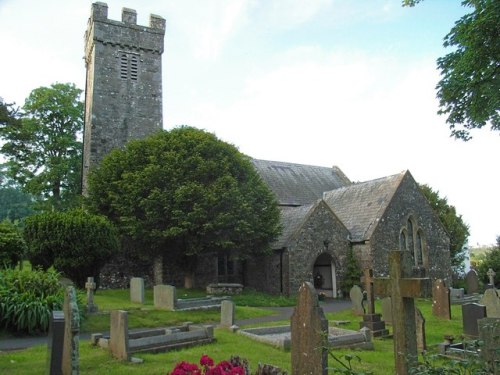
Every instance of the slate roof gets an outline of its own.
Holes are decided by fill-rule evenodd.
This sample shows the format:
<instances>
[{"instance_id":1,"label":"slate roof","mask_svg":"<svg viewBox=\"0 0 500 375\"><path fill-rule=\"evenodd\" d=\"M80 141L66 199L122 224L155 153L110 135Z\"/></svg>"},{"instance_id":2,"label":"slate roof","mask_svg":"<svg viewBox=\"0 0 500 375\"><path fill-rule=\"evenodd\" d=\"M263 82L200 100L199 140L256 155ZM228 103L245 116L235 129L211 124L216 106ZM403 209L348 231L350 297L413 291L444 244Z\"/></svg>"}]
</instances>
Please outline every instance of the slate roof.
<instances>
[{"instance_id":1,"label":"slate roof","mask_svg":"<svg viewBox=\"0 0 500 375\"><path fill-rule=\"evenodd\" d=\"M282 162L252 159L252 161L262 179L266 182L269 187L275 194L280 205L285 206L293 206L304 205L313 203L322 198L324 192L346 186L351 184L351 182L338 167L326 167L297 164Z\"/></svg>"},{"instance_id":2,"label":"slate roof","mask_svg":"<svg viewBox=\"0 0 500 375\"><path fill-rule=\"evenodd\" d=\"M331 191L325 192L323 198L333 211L348 229L351 235L351 240L356 242L370 239L371 235L377 224L387 207L407 171L404 171L399 174L365 182L353 184L349 186L339 188Z\"/></svg>"},{"instance_id":3,"label":"slate roof","mask_svg":"<svg viewBox=\"0 0 500 375\"><path fill-rule=\"evenodd\" d=\"M278 240L271 246L275 249L279 249L287 247L289 241L295 232L302 226L309 214L314 208L318 204L312 204L296 207L288 207L284 206L280 207L281 213L281 223L283 226L283 230Z\"/></svg>"}]
</instances>

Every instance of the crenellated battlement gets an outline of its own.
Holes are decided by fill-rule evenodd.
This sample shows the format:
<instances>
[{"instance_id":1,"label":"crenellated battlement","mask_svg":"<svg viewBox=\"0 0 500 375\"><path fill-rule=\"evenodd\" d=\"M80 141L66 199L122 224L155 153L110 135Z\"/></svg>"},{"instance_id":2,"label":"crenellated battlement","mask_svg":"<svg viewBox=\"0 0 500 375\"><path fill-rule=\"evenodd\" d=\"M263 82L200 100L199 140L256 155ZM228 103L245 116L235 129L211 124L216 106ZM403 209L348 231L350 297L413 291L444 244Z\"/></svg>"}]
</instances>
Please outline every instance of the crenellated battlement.
<instances>
[{"instance_id":1,"label":"crenellated battlement","mask_svg":"<svg viewBox=\"0 0 500 375\"><path fill-rule=\"evenodd\" d=\"M120 21L108 20L108 5L103 2L96 2L92 4L90 21L110 21L114 23ZM137 25L137 13L135 9L125 8L122 8L121 23L125 25ZM165 31L165 19L158 15L150 14L149 28L158 30Z\"/></svg>"}]
</instances>

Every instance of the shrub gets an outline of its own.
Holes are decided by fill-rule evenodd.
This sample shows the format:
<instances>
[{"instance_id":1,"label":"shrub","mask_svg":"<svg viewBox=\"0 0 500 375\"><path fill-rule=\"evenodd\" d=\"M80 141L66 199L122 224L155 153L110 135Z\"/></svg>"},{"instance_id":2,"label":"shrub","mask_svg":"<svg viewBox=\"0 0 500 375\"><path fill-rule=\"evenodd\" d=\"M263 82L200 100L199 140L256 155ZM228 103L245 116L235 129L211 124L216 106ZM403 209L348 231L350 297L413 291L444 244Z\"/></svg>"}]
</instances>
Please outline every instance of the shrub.
<instances>
[{"instance_id":1,"label":"shrub","mask_svg":"<svg viewBox=\"0 0 500 375\"><path fill-rule=\"evenodd\" d=\"M35 215L27 218L25 223L24 236L28 246L28 258L34 266L39 266L46 269L52 266L74 282L81 289L84 285L87 277L92 276L97 278L102 267L118 250L118 241L116 232L113 226L105 217L88 213L80 209L63 212L52 212Z\"/></svg>"},{"instance_id":2,"label":"shrub","mask_svg":"<svg viewBox=\"0 0 500 375\"><path fill-rule=\"evenodd\" d=\"M37 270L32 271L28 270L7 269L0 272L0 328L18 332L25 332L29 333L42 332L46 332L48 329L51 311L61 309L64 299L64 290L62 286L59 282L59 273L52 269L47 271Z\"/></svg>"},{"instance_id":3,"label":"shrub","mask_svg":"<svg viewBox=\"0 0 500 375\"><path fill-rule=\"evenodd\" d=\"M0 268L6 268L15 267L22 258L26 249L26 245L20 232L14 224L7 220L0 222Z\"/></svg>"}]
</instances>

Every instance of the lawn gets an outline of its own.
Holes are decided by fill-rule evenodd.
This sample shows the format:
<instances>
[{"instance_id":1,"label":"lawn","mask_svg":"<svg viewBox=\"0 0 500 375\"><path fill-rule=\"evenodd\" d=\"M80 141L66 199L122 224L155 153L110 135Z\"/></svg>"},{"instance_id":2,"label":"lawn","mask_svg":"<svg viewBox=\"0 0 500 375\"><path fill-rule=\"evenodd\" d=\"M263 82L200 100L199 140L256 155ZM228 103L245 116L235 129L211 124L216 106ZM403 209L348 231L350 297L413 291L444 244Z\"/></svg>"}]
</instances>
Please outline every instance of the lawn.
<instances>
[{"instance_id":1,"label":"lawn","mask_svg":"<svg viewBox=\"0 0 500 375\"><path fill-rule=\"evenodd\" d=\"M173 368L176 363L183 361L197 363L202 354L207 354L217 361L228 359L232 355L238 355L248 360L252 370L256 369L258 363L268 363L290 370L290 354L222 329L215 329L216 343L182 350L156 354L138 354L134 356L145 360L141 365L123 362L113 359L106 350L92 347L88 340L80 340L80 370L82 374L121 374L125 373L138 374L165 374ZM100 291L95 296L95 301L99 307L100 314L88 317L82 324L82 332L106 331L109 324L108 311L114 309L124 309L129 311L129 324L130 328L174 325L186 321L209 323L219 323L221 314L217 311L173 312L155 310L152 303L152 291L148 290L146 294L146 301L144 305L133 304L129 302L128 291ZM0 374L45 374L47 347L43 345L20 351L0 353ZM369 370L378 375L392 374L394 370L392 339L374 339L375 351L347 350L336 350L332 353L338 357L352 353L361 358L361 362L354 365L357 370ZM442 342L444 335L460 336L462 332L462 320L460 306L452 306L452 321L435 318L431 313L431 300L417 300L417 305L421 310L426 319L426 332L428 351L435 351L438 343ZM271 305L291 305L295 300L250 293L234 299L237 305L236 313L237 319L244 319L273 313L262 307L264 303ZM345 327L358 330L360 317L354 316L349 309L341 312L326 315L332 326L334 320L347 320L351 322ZM177 290L180 298L199 297L204 292ZM334 366L336 361L329 359L330 366ZM377 300L376 311L381 311ZM256 301L256 306L252 306L252 300Z\"/></svg>"}]
</instances>

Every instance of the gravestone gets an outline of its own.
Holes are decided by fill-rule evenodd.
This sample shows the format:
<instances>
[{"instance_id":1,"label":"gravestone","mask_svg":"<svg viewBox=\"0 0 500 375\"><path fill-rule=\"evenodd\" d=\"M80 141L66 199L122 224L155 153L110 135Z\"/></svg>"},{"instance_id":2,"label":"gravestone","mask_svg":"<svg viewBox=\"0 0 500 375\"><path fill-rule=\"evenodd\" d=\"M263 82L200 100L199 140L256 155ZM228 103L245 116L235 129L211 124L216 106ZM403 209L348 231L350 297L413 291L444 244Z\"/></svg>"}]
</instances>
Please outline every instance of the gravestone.
<instances>
[{"instance_id":1,"label":"gravestone","mask_svg":"<svg viewBox=\"0 0 500 375\"><path fill-rule=\"evenodd\" d=\"M500 375L500 318L485 318L478 320L479 337L483 344L481 348L481 358L488 363L493 374Z\"/></svg>"},{"instance_id":2,"label":"gravestone","mask_svg":"<svg viewBox=\"0 0 500 375\"><path fill-rule=\"evenodd\" d=\"M169 285L155 285L154 288L154 304L155 308L171 310L171 311L175 310L176 296L176 287Z\"/></svg>"},{"instance_id":3,"label":"gravestone","mask_svg":"<svg viewBox=\"0 0 500 375\"><path fill-rule=\"evenodd\" d=\"M487 274L489 281L489 286L494 288L495 286L495 276L496 274L492 268L489 268L489 269L486 274Z\"/></svg>"},{"instance_id":4,"label":"gravestone","mask_svg":"<svg viewBox=\"0 0 500 375\"><path fill-rule=\"evenodd\" d=\"M363 294L362 290L359 286L355 285L351 288L350 293L350 297L352 305L352 310L355 315L361 316L364 314L363 303Z\"/></svg>"},{"instance_id":5,"label":"gravestone","mask_svg":"<svg viewBox=\"0 0 500 375\"><path fill-rule=\"evenodd\" d=\"M58 375L62 374L62 358L65 328L64 311L52 311L51 320L50 318L47 346L48 350L47 359L47 369L46 373L52 375Z\"/></svg>"},{"instance_id":6,"label":"gravestone","mask_svg":"<svg viewBox=\"0 0 500 375\"><path fill-rule=\"evenodd\" d=\"M465 281L466 285L466 291L468 295L474 294L475 293L479 293L479 281L477 273L475 270L471 269L466 275Z\"/></svg>"},{"instance_id":7,"label":"gravestone","mask_svg":"<svg viewBox=\"0 0 500 375\"><path fill-rule=\"evenodd\" d=\"M366 328L370 329L374 337L387 336L389 333L385 326L385 322L381 318L381 314L375 313L375 298L373 288L373 273L371 269L364 269L364 275L361 279L365 286L366 298L365 300L367 304L367 313L363 314L363 320L360 324L360 328Z\"/></svg>"},{"instance_id":8,"label":"gravestone","mask_svg":"<svg viewBox=\"0 0 500 375\"><path fill-rule=\"evenodd\" d=\"M475 303L470 303L462 305L463 332L464 334L473 337L478 337L478 320L486 317L486 306Z\"/></svg>"},{"instance_id":9,"label":"gravestone","mask_svg":"<svg viewBox=\"0 0 500 375\"><path fill-rule=\"evenodd\" d=\"M323 310L319 305L318 296L313 285L309 282L304 282L299 289L297 300L297 304L291 318L291 347L292 369L292 375L327 375L328 369L327 357L328 333L328 322L324 314Z\"/></svg>"},{"instance_id":10,"label":"gravestone","mask_svg":"<svg viewBox=\"0 0 500 375\"><path fill-rule=\"evenodd\" d=\"M416 308L415 309L415 317L416 333L417 345L417 349L419 353L422 353L426 351L426 346L425 323L425 319L420 309Z\"/></svg>"},{"instance_id":11,"label":"gravestone","mask_svg":"<svg viewBox=\"0 0 500 375\"><path fill-rule=\"evenodd\" d=\"M136 303L144 304L145 297L144 286L144 278L135 277L131 278L130 285L130 296L131 302Z\"/></svg>"},{"instance_id":12,"label":"gravestone","mask_svg":"<svg viewBox=\"0 0 500 375\"><path fill-rule=\"evenodd\" d=\"M440 279L436 279L433 284L432 296L433 300L432 305L432 311L433 315L445 319L450 320L451 318L450 294L450 290L446 287L444 281Z\"/></svg>"},{"instance_id":13,"label":"gravestone","mask_svg":"<svg viewBox=\"0 0 500 375\"><path fill-rule=\"evenodd\" d=\"M94 302L94 291L96 287L96 285L93 277L88 277L85 287L87 291L87 302L86 306L87 310L87 313L94 313L98 311L98 307Z\"/></svg>"},{"instance_id":14,"label":"gravestone","mask_svg":"<svg viewBox=\"0 0 500 375\"><path fill-rule=\"evenodd\" d=\"M127 311L119 310L112 310L110 313L110 331L109 348L113 357L123 360L127 360L129 359L128 355L129 351L128 344L128 315Z\"/></svg>"},{"instance_id":15,"label":"gravestone","mask_svg":"<svg viewBox=\"0 0 500 375\"><path fill-rule=\"evenodd\" d=\"M64 340L62 362L62 375L75 375L79 374L79 331L80 319L75 289L73 286L68 286L65 290L64 306L63 307L65 324Z\"/></svg>"},{"instance_id":16,"label":"gravestone","mask_svg":"<svg viewBox=\"0 0 500 375\"><path fill-rule=\"evenodd\" d=\"M415 313L415 309L414 298L425 296L430 284L430 279L426 278L411 278L413 266L412 257L408 251L391 251L388 253L389 263L389 272L390 278L376 278L374 286L376 295L384 296L391 296L391 301L393 321L394 352L396 373L399 375L407 375L409 369L416 363L418 355L416 338Z\"/></svg>"},{"instance_id":17,"label":"gravestone","mask_svg":"<svg viewBox=\"0 0 500 375\"><path fill-rule=\"evenodd\" d=\"M233 326L234 325L235 317L235 304L231 301L227 300L223 300L221 304L221 324L219 324L223 327L227 327L228 328Z\"/></svg>"},{"instance_id":18,"label":"gravestone","mask_svg":"<svg viewBox=\"0 0 500 375\"><path fill-rule=\"evenodd\" d=\"M456 301L463 300L465 296L464 289L465 288L460 288L458 289L454 288L450 288L450 299Z\"/></svg>"},{"instance_id":19,"label":"gravestone","mask_svg":"<svg viewBox=\"0 0 500 375\"><path fill-rule=\"evenodd\" d=\"M486 307L486 316L489 318L500 318L500 298L499 291L493 288L485 290L483 297L481 298L480 303Z\"/></svg>"},{"instance_id":20,"label":"gravestone","mask_svg":"<svg viewBox=\"0 0 500 375\"><path fill-rule=\"evenodd\" d=\"M385 322L392 325L392 314L391 297L386 297L381 300L381 303L382 315Z\"/></svg>"}]
</instances>

